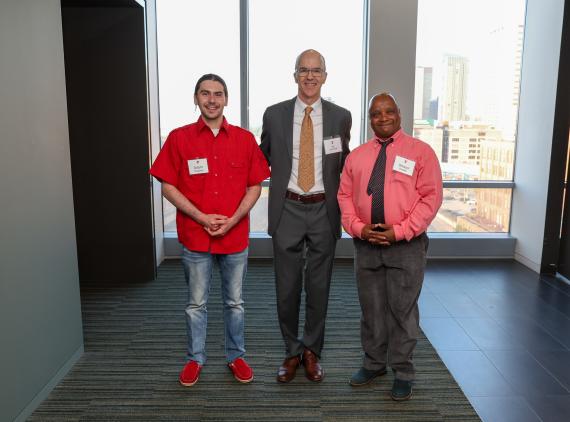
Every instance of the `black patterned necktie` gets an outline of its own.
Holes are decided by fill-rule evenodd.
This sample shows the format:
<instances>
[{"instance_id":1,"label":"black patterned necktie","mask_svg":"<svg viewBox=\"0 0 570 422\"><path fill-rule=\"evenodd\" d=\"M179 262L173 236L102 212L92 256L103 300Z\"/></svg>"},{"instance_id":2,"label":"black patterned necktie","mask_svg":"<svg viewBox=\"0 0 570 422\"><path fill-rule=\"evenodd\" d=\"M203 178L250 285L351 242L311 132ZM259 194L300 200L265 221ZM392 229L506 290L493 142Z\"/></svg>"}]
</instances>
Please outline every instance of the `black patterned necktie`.
<instances>
[{"instance_id":1,"label":"black patterned necktie","mask_svg":"<svg viewBox=\"0 0 570 422\"><path fill-rule=\"evenodd\" d=\"M371 219L371 223L375 224L378 223L385 223L384 204L384 188L386 159L386 150L388 145L393 142L393 138L391 138L384 142L380 142L381 148L376 161L368 184L367 191L368 195L372 195Z\"/></svg>"}]
</instances>

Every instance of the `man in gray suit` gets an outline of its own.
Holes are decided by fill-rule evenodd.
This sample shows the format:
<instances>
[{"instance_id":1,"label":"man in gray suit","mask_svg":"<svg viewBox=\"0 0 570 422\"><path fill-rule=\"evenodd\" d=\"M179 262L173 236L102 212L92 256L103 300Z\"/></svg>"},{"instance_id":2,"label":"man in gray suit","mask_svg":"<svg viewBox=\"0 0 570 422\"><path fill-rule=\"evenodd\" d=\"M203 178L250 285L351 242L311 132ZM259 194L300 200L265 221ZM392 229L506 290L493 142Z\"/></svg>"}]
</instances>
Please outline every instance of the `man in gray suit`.
<instances>
[{"instance_id":1,"label":"man in gray suit","mask_svg":"<svg viewBox=\"0 0 570 422\"><path fill-rule=\"evenodd\" d=\"M351 115L349 111L321 98L321 88L327 77L325 58L315 50L306 50L298 56L295 66L294 79L298 86L298 93L295 98L270 106L264 113L260 146L271 167L268 213L269 221L268 231L273 240L278 315L280 327L286 348L286 357L278 372L277 381L288 382L294 378L297 368L303 363L307 379L317 382L323 380L324 372L319 362L323 344L330 283L336 241L341 235L339 207L337 201L340 174L349 149ZM298 338L299 313L303 280L306 298L305 324L302 337Z\"/></svg>"}]
</instances>

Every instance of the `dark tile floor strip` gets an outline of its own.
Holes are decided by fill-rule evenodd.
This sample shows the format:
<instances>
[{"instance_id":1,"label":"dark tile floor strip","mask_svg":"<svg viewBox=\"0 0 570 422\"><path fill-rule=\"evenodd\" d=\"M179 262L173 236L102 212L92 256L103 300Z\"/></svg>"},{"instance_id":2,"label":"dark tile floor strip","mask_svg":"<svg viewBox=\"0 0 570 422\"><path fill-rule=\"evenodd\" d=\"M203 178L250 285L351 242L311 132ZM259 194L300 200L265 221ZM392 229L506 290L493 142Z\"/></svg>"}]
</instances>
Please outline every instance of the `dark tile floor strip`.
<instances>
[{"instance_id":1,"label":"dark tile floor strip","mask_svg":"<svg viewBox=\"0 0 570 422\"><path fill-rule=\"evenodd\" d=\"M526 422L568 422L570 410L570 286L558 278L542 276L511 260L483 261L434 261L429 262L420 303L421 325L424 331L484 422Z\"/></svg>"},{"instance_id":2,"label":"dark tile floor strip","mask_svg":"<svg viewBox=\"0 0 570 422\"><path fill-rule=\"evenodd\" d=\"M208 310L209 321L207 346L208 360L198 384L191 388L180 387L176 379L184 361L185 345L184 307L186 290L179 261L167 261L159 268L159 277L155 282L114 284L94 283L81 286L85 343L85 355L28 420L32 422L41 421L225 421L479 421L477 415L425 336L420 337L416 355L418 379L413 400L398 404L389 398L392 376L388 375L365 387L351 388L348 384L349 377L360 365L359 308L351 262L339 262L335 265L327 324L327 338L322 362L326 372L325 380L320 384L311 383L300 374L291 384L281 385L275 382L275 373L283 357L283 347L276 319L272 264L262 261L251 261L245 286L247 359L255 370L255 381L248 385L238 385L225 365L219 276L214 277ZM545 362L552 357L544 355Z\"/></svg>"}]
</instances>

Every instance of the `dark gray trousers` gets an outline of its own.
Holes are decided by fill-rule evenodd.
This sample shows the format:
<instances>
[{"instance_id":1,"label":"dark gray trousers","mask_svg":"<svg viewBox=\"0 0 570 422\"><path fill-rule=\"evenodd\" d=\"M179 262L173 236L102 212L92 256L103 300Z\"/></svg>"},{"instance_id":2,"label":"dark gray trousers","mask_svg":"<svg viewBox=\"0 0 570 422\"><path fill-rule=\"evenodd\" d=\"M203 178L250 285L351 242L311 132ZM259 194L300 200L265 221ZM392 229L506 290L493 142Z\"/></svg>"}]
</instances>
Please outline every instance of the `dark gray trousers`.
<instances>
[{"instance_id":1,"label":"dark gray trousers","mask_svg":"<svg viewBox=\"0 0 570 422\"><path fill-rule=\"evenodd\" d=\"M336 239L331 230L324 201L313 204L304 204L290 200L285 200L281 218L277 229L273 236L274 260L276 280L276 290L278 317L281 331L285 344L287 357L300 355L306 347L320 357L324 341L325 326ZM303 281L306 301L304 329L302 339L298 338L299 314ZM303 258L305 249L307 255Z\"/></svg>"},{"instance_id":2,"label":"dark gray trousers","mask_svg":"<svg viewBox=\"0 0 570 422\"><path fill-rule=\"evenodd\" d=\"M427 249L429 240L425 233L409 241L401 241L389 246L375 246L366 241L354 238L355 250L355 269L359 298L362 312L361 321L361 340L364 353L363 366L368 369L375 370L384 368L389 364L399 380L415 380L415 371L412 359L419 331L419 319L418 300L423 282Z\"/></svg>"}]
</instances>

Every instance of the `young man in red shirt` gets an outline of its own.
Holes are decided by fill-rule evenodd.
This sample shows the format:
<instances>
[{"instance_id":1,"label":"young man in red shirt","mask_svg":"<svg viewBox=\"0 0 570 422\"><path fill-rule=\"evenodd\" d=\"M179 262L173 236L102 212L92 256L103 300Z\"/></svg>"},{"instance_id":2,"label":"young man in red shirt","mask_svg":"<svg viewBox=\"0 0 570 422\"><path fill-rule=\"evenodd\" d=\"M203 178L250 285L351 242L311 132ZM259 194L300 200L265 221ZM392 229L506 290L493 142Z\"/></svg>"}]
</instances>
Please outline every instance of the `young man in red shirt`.
<instances>
[{"instance_id":1,"label":"young man in red shirt","mask_svg":"<svg viewBox=\"0 0 570 422\"><path fill-rule=\"evenodd\" d=\"M244 310L242 296L242 284L246 274L249 236L249 212L261 194L261 182L269 176L268 165L252 134L244 129L228 124L222 113L228 100L227 87L222 78L214 74L206 74L197 81L194 94L194 101L202 113L197 122L172 130L150 171L162 184L163 196L177 208L176 222L179 241L184 245L182 261L188 289L188 302L185 310L188 340L187 362L179 376L180 383L185 386L191 386L197 383L202 366L206 363L205 345L207 322L207 303L214 261L218 262L222 280L223 312L225 332L225 352L228 365L238 382L246 383L253 380L253 372L244 359Z\"/></svg>"},{"instance_id":2,"label":"young man in red shirt","mask_svg":"<svg viewBox=\"0 0 570 422\"><path fill-rule=\"evenodd\" d=\"M391 94L383 93L374 96L370 102L369 115L374 138L357 148L348 156L341 178L338 195L343 227L354 238L356 279L362 313L361 324L361 336L364 353L363 366L350 378L350 385L357 386L368 384L376 377L386 374L387 358L395 375L391 395L394 400L406 400L411 397L415 371L412 359L419 327L418 298L422 287L428 243L426 231L442 203L442 175L437 157L429 145L404 133L401 127L400 110Z\"/></svg>"}]
</instances>

